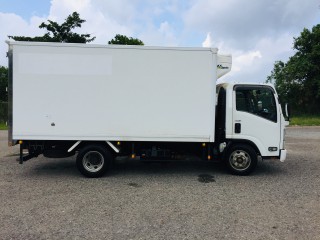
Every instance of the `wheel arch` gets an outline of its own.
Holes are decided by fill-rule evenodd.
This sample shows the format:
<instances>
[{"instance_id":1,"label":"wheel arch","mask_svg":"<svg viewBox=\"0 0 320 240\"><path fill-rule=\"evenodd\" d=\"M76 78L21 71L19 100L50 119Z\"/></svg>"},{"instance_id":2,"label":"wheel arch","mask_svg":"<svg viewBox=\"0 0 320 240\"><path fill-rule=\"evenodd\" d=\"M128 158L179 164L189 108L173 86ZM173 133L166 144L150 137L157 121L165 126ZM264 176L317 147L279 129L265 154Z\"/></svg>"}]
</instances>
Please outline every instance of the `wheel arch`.
<instances>
[{"instance_id":1,"label":"wheel arch","mask_svg":"<svg viewBox=\"0 0 320 240\"><path fill-rule=\"evenodd\" d=\"M73 151L79 151L85 147L89 145L99 145L107 149L111 154L115 155L117 154L115 150L109 145L108 146L107 141L81 141L81 142L78 146L77 145Z\"/></svg>"},{"instance_id":2,"label":"wheel arch","mask_svg":"<svg viewBox=\"0 0 320 240\"><path fill-rule=\"evenodd\" d=\"M223 152L223 156L224 155L228 152L229 149L235 145L240 144L247 145L253 148L256 153L256 154L261 156L261 153L259 149L254 142L250 141L251 140L239 139L228 139L227 141L227 145Z\"/></svg>"}]
</instances>

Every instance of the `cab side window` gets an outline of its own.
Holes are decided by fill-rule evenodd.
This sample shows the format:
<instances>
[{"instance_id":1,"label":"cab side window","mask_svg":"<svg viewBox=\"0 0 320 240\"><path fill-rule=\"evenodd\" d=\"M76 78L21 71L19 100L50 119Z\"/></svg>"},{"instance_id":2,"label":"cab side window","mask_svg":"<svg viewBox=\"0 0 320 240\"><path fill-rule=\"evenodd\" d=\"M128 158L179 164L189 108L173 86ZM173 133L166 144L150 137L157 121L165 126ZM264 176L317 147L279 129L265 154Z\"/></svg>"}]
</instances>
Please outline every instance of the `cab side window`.
<instances>
[{"instance_id":1,"label":"cab side window","mask_svg":"<svg viewBox=\"0 0 320 240\"><path fill-rule=\"evenodd\" d=\"M274 122L277 122L277 111L276 104L273 92L271 89L264 87L258 88L260 87L236 87L236 111L242 111L250 113L256 115Z\"/></svg>"}]
</instances>

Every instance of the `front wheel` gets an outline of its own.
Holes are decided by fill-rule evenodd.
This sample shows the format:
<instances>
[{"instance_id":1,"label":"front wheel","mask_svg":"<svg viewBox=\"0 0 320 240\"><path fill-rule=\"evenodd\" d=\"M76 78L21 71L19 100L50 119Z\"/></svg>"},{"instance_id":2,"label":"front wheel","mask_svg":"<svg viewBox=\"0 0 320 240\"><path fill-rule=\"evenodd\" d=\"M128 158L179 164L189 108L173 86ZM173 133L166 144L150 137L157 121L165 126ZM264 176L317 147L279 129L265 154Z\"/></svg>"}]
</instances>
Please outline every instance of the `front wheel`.
<instances>
[{"instance_id":1,"label":"front wheel","mask_svg":"<svg viewBox=\"0 0 320 240\"><path fill-rule=\"evenodd\" d=\"M256 153L252 147L248 145L241 144L237 144L232 146L231 147L227 152L225 160L226 165L228 169L232 174L239 175L248 175L253 172L253 171L256 167L258 159Z\"/></svg>"},{"instance_id":2,"label":"front wheel","mask_svg":"<svg viewBox=\"0 0 320 240\"><path fill-rule=\"evenodd\" d=\"M76 161L76 164L78 169L84 176L93 178L97 177L101 177L111 166L111 164L113 160L113 158L109 151L102 145L95 144L93 145L88 145L81 149L78 154Z\"/></svg>"}]
</instances>

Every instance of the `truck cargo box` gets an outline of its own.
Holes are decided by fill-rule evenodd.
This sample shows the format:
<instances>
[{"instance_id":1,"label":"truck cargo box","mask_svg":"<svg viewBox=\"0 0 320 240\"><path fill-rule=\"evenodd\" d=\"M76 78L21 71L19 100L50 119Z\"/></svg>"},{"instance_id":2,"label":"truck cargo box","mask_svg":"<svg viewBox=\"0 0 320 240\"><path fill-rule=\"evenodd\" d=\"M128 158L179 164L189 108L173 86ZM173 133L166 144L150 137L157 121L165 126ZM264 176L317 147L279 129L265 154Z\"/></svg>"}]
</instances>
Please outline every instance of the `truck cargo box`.
<instances>
[{"instance_id":1,"label":"truck cargo box","mask_svg":"<svg viewBox=\"0 0 320 240\"><path fill-rule=\"evenodd\" d=\"M217 77L222 74L217 71L227 71L217 65L217 49L203 48L171 48L157 47L51 43L7 42L9 46L9 66L10 70L9 89L9 137L13 140L97 140L120 141L168 141L191 142L214 142L216 86ZM224 60L228 61L228 55Z\"/></svg>"}]
</instances>

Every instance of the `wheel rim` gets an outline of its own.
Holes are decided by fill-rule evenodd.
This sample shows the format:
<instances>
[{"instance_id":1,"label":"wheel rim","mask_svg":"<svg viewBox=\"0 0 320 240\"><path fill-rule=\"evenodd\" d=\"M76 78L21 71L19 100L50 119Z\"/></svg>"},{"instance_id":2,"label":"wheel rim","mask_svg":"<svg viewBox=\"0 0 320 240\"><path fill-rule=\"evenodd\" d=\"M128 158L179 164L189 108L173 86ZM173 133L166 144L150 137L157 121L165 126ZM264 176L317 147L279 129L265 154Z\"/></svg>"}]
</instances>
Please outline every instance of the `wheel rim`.
<instances>
[{"instance_id":1,"label":"wheel rim","mask_svg":"<svg viewBox=\"0 0 320 240\"><path fill-rule=\"evenodd\" d=\"M251 158L249 154L245 151L241 150L237 150L231 153L229 160L230 164L230 165L232 168L238 171L243 171L249 168L249 167L251 163Z\"/></svg>"},{"instance_id":2,"label":"wheel rim","mask_svg":"<svg viewBox=\"0 0 320 240\"><path fill-rule=\"evenodd\" d=\"M93 173L97 172L101 170L104 164L104 158L102 154L100 152L96 151L88 151L84 156L82 161L84 168L88 171Z\"/></svg>"}]
</instances>

